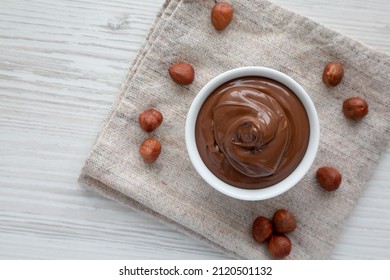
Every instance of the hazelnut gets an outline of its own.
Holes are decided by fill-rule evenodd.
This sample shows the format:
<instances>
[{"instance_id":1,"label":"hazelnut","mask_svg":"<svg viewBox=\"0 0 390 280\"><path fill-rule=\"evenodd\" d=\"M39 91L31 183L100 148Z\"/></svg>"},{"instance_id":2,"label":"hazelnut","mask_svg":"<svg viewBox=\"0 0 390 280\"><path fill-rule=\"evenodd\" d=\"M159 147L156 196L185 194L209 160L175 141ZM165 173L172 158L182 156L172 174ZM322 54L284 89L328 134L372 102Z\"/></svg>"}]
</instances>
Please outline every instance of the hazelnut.
<instances>
[{"instance_id":1,"label":"hazelnut","mask_svg":"<svg viewBox=\"0 0 390 280\"><path fill-rule=\"evenodd\" d=\"M342 177L338 170L332 167L326 166L318 169L316 173L316 177L318 181L321 188L327 191L333 191L339 188L340 185L342 180Z\"/></svg>"},{"instance_id":2,"label":"hazelnut","mask_svg":"<svg viewBox=\"0 0 390 280\"><path fill-rule=\"evenodd\" d=\"M291 213L284 209L280 209L275 212L272 221L273 219L273 223L275 230L279 233L288 233L294 231L296 227L296 221L294 217Z\"/></svg>"},{"instance_id":3,"label":"hazelnut","mask_svg":"<svg viewBox=\"0 0 390 280\"><path fill-rule=\"evenodd\" d=\"M148 109L143 112L139 115L139 123L142 129L146 131L147 132L151 132L157 128L158 127L159 127L163 120L163 115L158 110L151 108L153 109Z\"/></svg>"},{"instance_id":4,"label":"hazelnut","mask_svg":"<svg viewBox=\"0 0 390 280\"><path fill-rule=\"evenodd\" d=\"M271 220L265 217L261 216L255 219L253 223L252 230L253 237L257 242L262 243L264 242L270 238L273 232L273 228Z\"/></svg>"},{"instance_id":5,"label":"hazelnut","mask_svg":"<svg viewBox=\"0 0 390 280\"><path fill-rule=\"evenodd\" d=\"M139 149L139 151L145 162L150 163L152 163L156 161L156 160L159 156L161 152L161 143L157 140L154 138L147 138L141 145Z\"/></svg>"},{"instance_id":6,"label":"hazelnut","mask_svg":"<svg viewBox=\"0 0 390 280\"><path fill-rule=\"evenodd\" d=\"M194 74L195 76L194 68L189 64L184 62L180 62L174 64L169 67L169 74L173 81L181 85L187 85L192 83L194 79Z\"/></svg>"},{"instance_id":7,"label":"hazelnut","mask_svg":"<svg viewBox=\"0 0 390 280\"><path fill-rule=\"evenodd\" d=\"M211 22L215 29L220 31L223 30L229 25L233 18L233 8L227 3L216 3L212 9L211 14Z\"/></svg>"},{"instance_id":8,"label":"hazelnut","mask_svg":"<svg viewBox=\"0 0 390 280\"><path fill-rule=\"evenodd\" d=\"M341 81L344 75L344 70L341 64L337 62L332 62L328 64L327 64L324 69L322 78L324 83L328 86L332 86L333 87L339 84Z\"/></svg>"},{"instance_id":9,"label":"hazelnut","mask_svg":"<svg viewBox=\"0 0 390 280\"><path fill-rule=\"evenodd\" d=\"M289 238L283 235L273 235L270 240L268 248L272 255L276 258L280 259L285 257L289 255L291 251L292 246L291 242Z\"/></svg>"},{"instance_id":10,"label":"hazelnut","mask_svg":"<svg viewBox=\"0 0 390 280\"><path fill-rule=\"evenodd\" d=\"M345 116L346 117L350 119L357 120L361 118L362 118L368 114L368 106L367 102L363 99L358 97L354 97L352 98L346 99L343 103L343 112Z\"/></svg>"}]
</instances>

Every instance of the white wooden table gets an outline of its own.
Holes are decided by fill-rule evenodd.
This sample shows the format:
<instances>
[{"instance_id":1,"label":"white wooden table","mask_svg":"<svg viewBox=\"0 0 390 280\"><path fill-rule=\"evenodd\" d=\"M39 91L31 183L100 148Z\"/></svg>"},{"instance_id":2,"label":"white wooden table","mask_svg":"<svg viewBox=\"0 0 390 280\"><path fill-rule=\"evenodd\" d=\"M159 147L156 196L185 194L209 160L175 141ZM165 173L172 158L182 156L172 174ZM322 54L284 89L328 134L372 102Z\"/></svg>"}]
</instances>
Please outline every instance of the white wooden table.
<instances>
[{"instance_id":1,"label":"white wooden table","mask_svg":"<svg viewBox=\"0 0 390 280\"><path fill-rule=\"evenodd\" d=\"M223 259L228 257L147 217L119 204L106 199L77 183L77 177L97 133L109 111L128 68L142 43L163 0L118 0L114 1L90 0L0 0L0 259ZM345 226L341 236L331 256L332 259L390 259L390 149L387 149L374 175ZM390 54L390 2L386 0L271 0L358 40L380 51Z\"/></svg>"}]
</instances>

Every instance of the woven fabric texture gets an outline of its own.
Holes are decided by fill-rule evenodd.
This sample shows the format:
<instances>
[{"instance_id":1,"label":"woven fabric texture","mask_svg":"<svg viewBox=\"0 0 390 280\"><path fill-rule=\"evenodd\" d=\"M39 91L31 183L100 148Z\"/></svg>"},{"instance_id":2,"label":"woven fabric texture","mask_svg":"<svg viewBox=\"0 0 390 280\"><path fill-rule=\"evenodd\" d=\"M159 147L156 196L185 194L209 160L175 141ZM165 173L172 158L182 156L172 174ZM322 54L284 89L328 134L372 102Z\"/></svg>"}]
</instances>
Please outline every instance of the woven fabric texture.
<instances>
[{"instance_id":1,"label":"woven fabric texture","mask_svg":"<svg viewBox=\"0 0 390 280\"><path fill-rule=\"evenodd\" d=\"M221 32L216 31L210 23L210 13L214 1L167 0L164 4L151 29L146 41L129 71L110 114L99 133L81 173L79 180L106 196L147 214L236 258L243 259L272 259L265 245L253 241L251 230L253 220L259 215L271 217L276 209L285 208L292 212L297 220L297 229L288 235L294 245L288 259L324 259L328 258L342 228L344 222L363 190L390 139L390 57L334 31L264 0L238 1L228 1L235 9L234 19L227 29ZM265 201L251 202L230 198L217 192L202 180L191 164L185 146L184 129L187 112L196 93L211 79L222 72L238 67L255 65L273 68L290 76L303 86L311 97L317 109L321 127L321 137L319 151L313 166L297 186L280 196ZM334 166L343 174L343 181L340 189L331 193L324 192L318 187L315 177L315 171L324 164ZM369 114L359 122L347 120L342 113L342 103L344 99L356 96L364 97L369 105ZM170 65L180 61L185 61L193 65L196 75L194 82L187 86L180 86L171 81L167 70ZM162 153L154 164L144 164L137 147L149 136L155 136L162 144ZM345 75L342 83L332 89L322 83L322 73L325 65L335 59L344 65ZM138 123L138 116L144 109L156 108L164 114L164 123L152 133L143 132Z\"/></svg>"}]
</instances>

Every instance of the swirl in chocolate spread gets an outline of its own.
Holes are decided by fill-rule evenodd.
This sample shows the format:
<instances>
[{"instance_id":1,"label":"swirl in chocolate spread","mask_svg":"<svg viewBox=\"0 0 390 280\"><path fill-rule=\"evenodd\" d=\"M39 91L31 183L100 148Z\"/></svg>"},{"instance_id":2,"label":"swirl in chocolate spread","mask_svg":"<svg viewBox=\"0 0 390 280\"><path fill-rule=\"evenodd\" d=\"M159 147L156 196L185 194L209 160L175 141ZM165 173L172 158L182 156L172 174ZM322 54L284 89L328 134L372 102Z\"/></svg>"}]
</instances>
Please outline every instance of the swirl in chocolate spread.
<instances>
[{"instance_id":1,"label":"swirl in chocolate spread","mask_svg":"<svg viewBox=\"0 0 390 280\"><path fill-rule=\"evenodd\" d=\"M264 188L279 182L289 175L297 166L303 157L308 145L309 133L309 123L305 109L296 95L285 86L273 80L259 77L244 77L227 82L216 89L206 100L201 108L197 118L195 134L197 146L202 159L211 172L225 182L241 188Z\"/></svg>"}]
</instances>

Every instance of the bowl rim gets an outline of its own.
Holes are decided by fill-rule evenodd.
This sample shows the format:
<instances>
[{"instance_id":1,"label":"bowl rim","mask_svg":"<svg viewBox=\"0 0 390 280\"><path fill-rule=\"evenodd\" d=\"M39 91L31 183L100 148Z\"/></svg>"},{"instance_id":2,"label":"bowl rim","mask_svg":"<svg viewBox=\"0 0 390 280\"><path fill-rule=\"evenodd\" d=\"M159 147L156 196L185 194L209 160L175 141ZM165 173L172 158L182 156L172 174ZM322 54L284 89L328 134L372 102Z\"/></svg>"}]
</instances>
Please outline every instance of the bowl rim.
<instances>
[{"instance_id":1,"label":"bowl rim","mask_svg":"<svg viewBox=\"0 0 390 280\"><path fill-rule=\"evenodd\" d=\"M238 199L251 201L264 200L280 195L295 186L305 175L308 172L314 161L318 150L320 137L320 127L318 115L313 102L305 90L293 79L287 75L277 70L271 68L259 66L247 66L233 69L222 73L213 78L200 90L193 100L187 115L185 126L185 137L186 147L192 164L201 177L212 187L225 195ZM308 147L302 160L293 172L284 179L276 184L262 189L244 189L233 186L223 181L213 174L206 166L201 158L197 148L195 136L195 126L199 111L204 102L211 93L218 87L224 83L233 79L248 76L257 76L272 79L281 83L286 86L297 95L304 107L308 116L310 129Z\"/></svg>"}]
</instances>

